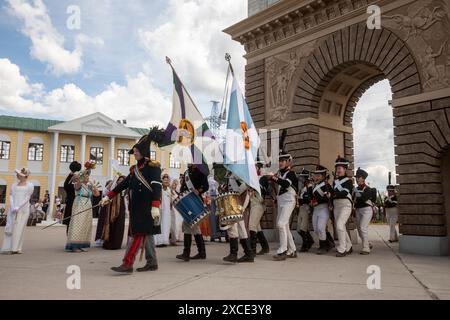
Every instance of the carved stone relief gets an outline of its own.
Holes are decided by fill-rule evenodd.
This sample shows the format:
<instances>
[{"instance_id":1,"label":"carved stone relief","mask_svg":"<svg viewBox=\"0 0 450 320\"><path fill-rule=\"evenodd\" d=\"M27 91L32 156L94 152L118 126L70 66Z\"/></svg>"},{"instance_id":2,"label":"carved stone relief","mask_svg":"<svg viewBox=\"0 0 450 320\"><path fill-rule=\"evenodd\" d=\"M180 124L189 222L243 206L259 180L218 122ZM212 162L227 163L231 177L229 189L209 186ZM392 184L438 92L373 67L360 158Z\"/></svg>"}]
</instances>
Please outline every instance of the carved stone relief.
<instances>
[{"instance_id":1,"label":"carved stone relief","mask_svg":"<svg viewBox=\"0 0 450 320\"><path fill-rule=\"evenodd\" d=\"M266 104L267 124L277 123L282 122L287 120L291 110L293 96L300 74L303 69L308 57L314 49L316 41L314 41L293 49L279 55L267 58L265 62L266 64Z\"/></svg>"},{"instance_id":2,"label":"carved stone relief","mask_svg":"<svg viewBox=\"0 0 450 320\"><path fill-rule=\"evenodd\" d=\"M422 84L424 91L430 91L448 87L450 84L450 47L449 43L450 35L450 3L446 0L424 0L413 4L407 7L406 13L404 9L398 13L384 15L382 18L382 25L397 32L412 50L417 60L421 74Z\"/></svg>"}]
</instances>

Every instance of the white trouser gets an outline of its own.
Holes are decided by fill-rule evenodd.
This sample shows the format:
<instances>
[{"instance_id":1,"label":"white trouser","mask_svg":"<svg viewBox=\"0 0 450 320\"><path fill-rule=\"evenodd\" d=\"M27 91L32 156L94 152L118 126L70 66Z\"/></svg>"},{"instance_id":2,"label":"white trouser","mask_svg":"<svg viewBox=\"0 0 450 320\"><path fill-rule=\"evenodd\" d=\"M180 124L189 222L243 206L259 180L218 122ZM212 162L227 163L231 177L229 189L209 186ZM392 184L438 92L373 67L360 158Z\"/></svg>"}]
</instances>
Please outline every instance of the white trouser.
<instances>
[{"instance_id":1,"label":"white trouser","mask_svg":"<svg viewBox=\"0 0 450 320\"><path fill-rule=\"evenodd\" d=\"M314 231L317 235L319 239L323 241L326 240L326 233L327 221L328 223L330 213L329 212L329 207L327 203L316 205L318 206L314 207L313 216L313 225Z\"/></svg>"},{"instance_id":2,"label":"white trouser","mask_svg":"<svg viewBox=\"0 0 450 320\"><path fill-rule=\"evenodd\" d=\"M310 206L305 204L300 206L297 223L297 230L298 232L302 231L307 232L309 231L309 224Z\"/></svg>"},{"instance_id":3,"label":"white trouser","mask_svg":"<svg viewBox=\"0 0 450 320\"><path fill-rule=\"evenodd\" d=\"M277 227L279 231L279 239L280 243L278 248L277 253L280 254L287 251L287 254L291 254L295 252L296 248L289 224L292 213L295 208L296 204L296 200L294 192L289 191L277 197L278 210L277 215Z\"/></svg>"},{"instance_id":4,"label":"white trouser","mask_svg":"<svg viewBox=\"0 0 450 320\"><path fill-rule=\"evenodd\" d=\"M257 200L259 199L252 199L250 203L250 209L249 226L249 230L251 231L258 232L262 230L260 224L260 222L264 213L265 209L264 203L260 201Z\"/></svg>"},{"instance_id":5,"label":"white trouser","mask_svg":"<svg viewBox=\"0 0 450 320\"><path fill-rule=\"evenodd\" d=\"M248 238L247 232L244 219L238 222L231 225L231 226L227 231L229 238L233 238L246 239Z\"/></svg>"},{"instance_id":6,"label":"white trouser","mask_svg":"<svg viewBox=\"0 0 450 320\"><path fill-rule=\"evenodd\" d=\"M397 207L393 207L391 208L386 208L386 216L390 229L390 236L389 240L393 241L397 241L398 239L398 234L396 229L396 225L398 220L398 209Z\"/></svg>"},{"instance_id":7,"label":"white trouser","mask_svg":"<svg viewBox=\"0 0 450 320\"><path fill-rule=\"evenodd\" d=\"M352 246L351 240L347 231L346 224L352 212L352 202L348 199L335 199L333 203L334 207L334 214L336 226L336 230L339 243L336 250L340 253L344 253L347 251L349 251Z\"/></svg>"},{"instance_id":8,"label":"white trouser","mask_svg":"<svg viewBox=\"0 0 450 320\"><path fill-rule=\"evenodd\" d=\"M356 209L357 217L358 233L362 240L362 247L363 245L362 251L369 252L370 252L369 242L368 235L368 228L373 215L373 210L371 206L367 206L369 207L360 208Z\"/></svg>"}]
</instances>

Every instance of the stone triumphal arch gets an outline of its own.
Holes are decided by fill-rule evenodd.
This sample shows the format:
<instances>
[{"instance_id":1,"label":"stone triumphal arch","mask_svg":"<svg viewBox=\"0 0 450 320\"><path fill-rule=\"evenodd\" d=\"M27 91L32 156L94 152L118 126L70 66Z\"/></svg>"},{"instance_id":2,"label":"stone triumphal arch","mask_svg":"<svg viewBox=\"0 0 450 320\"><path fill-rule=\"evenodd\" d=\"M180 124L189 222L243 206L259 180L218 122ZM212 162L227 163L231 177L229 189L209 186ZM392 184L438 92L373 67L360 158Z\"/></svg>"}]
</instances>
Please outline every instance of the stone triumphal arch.
<instances>
[{"instance_id":1,"label":"stone triumphal arch","mask_svg":"<svg viewBox=\"0 0 450 320\"><path fill-rule=\"evenodd\" d=\"M332 169L336 154L343 154L353 160L352 118L354 109L362 93L373 84L384 79L389 80L393 93L394 135L397 179L400 193L399 207L400 213L400 251L427 254L449 254L450 211L450 160L449 155L450 131L450 3L446 0L387 0L381 1L359 0L281 0L225 30L235 40L244 45L246 53L246 98L257 128L286 128L288 132L288 150L294 155L297 168L312 167L320 162ZM381 29L372 29L367 26L369 4L381 7Z\"/></svg>"}]
</instances>

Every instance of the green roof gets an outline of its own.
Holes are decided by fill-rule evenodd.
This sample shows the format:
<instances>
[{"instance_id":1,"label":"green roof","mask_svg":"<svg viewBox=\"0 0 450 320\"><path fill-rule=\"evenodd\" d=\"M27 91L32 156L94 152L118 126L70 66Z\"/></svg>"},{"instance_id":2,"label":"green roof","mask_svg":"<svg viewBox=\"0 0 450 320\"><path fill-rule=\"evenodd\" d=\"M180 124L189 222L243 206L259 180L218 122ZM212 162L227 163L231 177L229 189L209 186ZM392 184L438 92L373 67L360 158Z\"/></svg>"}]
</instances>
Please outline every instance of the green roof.
<instances>
[{"instance_id":1,"label":"green roof","mask_svg":"<svg viewBox=\"0 0 450 320\"><path fill-rule=\"evenodd\" d=\"M20 117L6 116L2 115L0 118L0 129L11 129L28 131L43 132L47 132L49 127L58 124L62 123L64 121L54 120L37 119Z\"/></svg>"},{"instance_id":2,"label":"green roof","mask_svg":"<svg viewBox=\"0 0 450 320\"><path fill-rule=\"evenodd\" d=\"M48 132L48 128L55 125L66 122L59 120L53 120L30 118L19 117L0 115L0 129L7 129L28 131L39 132ZM148 129L128 127L139 134L144 135L150 131Z\"/></svg>"}]
</instances>

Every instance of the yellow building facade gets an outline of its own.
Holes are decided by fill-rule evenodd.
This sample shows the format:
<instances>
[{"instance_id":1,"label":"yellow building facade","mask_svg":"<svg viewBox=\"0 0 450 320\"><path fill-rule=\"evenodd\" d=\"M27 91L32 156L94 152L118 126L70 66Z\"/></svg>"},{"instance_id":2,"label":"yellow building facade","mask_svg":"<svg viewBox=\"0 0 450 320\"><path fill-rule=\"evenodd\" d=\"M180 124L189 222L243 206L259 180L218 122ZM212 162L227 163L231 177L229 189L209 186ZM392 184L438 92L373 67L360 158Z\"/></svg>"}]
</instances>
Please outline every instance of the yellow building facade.
<instances>
[{"instance_id":1,"label":"yellow building facade","mask_svg":"<svg viewBox=\"0 0 450 320\"><path fill-rule=\"evenodd\" d=\"M31 173L29 180L35 187L35 193L32 200L43 199L47 191L50 196L49 212L53 212L54 199L57 194L64 199L65 195L62 187L69 172L69 164L75 160L81 163L91 160L97 161L97 168L91 173L91 178L103 185L119 172L126 175L129 171L130 166L135 162L133 156L129 157L128 152L132 147L149 130L138 128L131 128L100 113L96 113L66 122L51 120L4 116L0 116L0 209L9 207L9 192L11 185L17 180L14 170L25 167L30 169ZM160 150L155 146L151 147L151 158L160 162L164 173L169 174L171 178L176 179L184 170L183 165L173 160L169 152Z\"/></svg>"}]
</instances>

